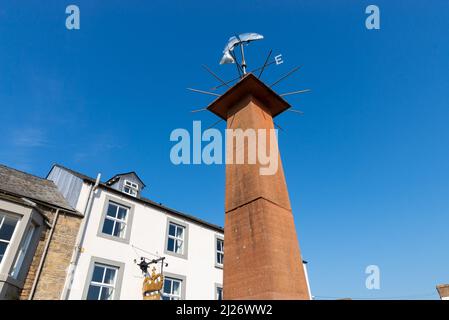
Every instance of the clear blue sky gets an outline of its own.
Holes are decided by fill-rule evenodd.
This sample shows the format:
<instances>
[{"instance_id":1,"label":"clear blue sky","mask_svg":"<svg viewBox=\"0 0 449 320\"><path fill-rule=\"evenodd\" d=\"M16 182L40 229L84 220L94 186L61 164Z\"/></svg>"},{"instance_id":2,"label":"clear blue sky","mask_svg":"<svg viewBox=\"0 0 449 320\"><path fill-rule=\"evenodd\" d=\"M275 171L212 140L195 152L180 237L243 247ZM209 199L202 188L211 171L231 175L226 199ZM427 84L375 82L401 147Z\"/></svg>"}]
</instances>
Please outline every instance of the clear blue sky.
<instances>
[{"instance_id":1,"label":"clear blue sky","mask_svg":"<svg viewBox=\"0 0 449 320\"><path fill-rule=\"evenodd\" d=\"M200 67L205 63L227 80L236 74L232 66L218 66L224 44L233 33L258 32L265 36L264 40L253 44L247 49L250 68L262 64L268 50L283 54L284 64L267 70L263 78L269 83L299 64L304 68L276 88L280 93L310 87L312 94L288 98L292 105L305 112L304 118L290 112L282 115L276 120L286 131L280 133L280 145L303 257L308 260L312 294L321 297L386 298L437 298L435 284L449 282L449 125L449 1L425 1L193 1L29 1L0 1L0 162L44 177L55 162L93 176L100 171L105 179L124 171L135 170L147 184L146 197L221 225L224 220L224 166L174 166L169 159L171 131L176 128L191 128L193 120L202 120L205 127L217 120L209 113L190 114L189 110L205 107L212 97L186 92L186 86L207 89L218 83ZM81 9L81 30L69 32L65 27L65 7L73 2ZM381 9L381 31L368 31L365 27L365 7L373 2ZM377 264L381 271L381 290L365 289L365 266Z\"/></svg>"}]
</instances>

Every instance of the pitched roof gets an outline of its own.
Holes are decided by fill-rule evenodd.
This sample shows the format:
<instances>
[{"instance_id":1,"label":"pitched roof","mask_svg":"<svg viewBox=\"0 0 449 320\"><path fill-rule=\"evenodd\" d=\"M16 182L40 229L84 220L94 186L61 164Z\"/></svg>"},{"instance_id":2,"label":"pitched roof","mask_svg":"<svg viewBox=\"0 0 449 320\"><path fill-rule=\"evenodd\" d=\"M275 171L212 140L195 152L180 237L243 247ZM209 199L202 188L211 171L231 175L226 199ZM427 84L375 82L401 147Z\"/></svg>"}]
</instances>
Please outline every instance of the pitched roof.
<instances>
[{"instance_id":1,"label":"pitched roof","mask_svg":"<svg viewBox=\"0 0 449 320\"><path fill-rule=\"evenodd\" d=\"M122 176L131 175L129 174L133 175L139 180L143 187L145 187L146 186L144 182L142 180L137 174L136 172L132 171L130 172L123 173L117 174L115 175L106 182L107 185L114 183L116 180L117 179Z\"/></svg>"},{"instance_id":2,"label":"pitched roof","mask_svg":"<svg viewBox=\"0 0 449 320\"><path fill-rule=\"evenodd\" d=\"M223 233L223 227L210 223L202 219L196 217L176 210L165 206L161 204L144 197L134 197L113 188L105 183L100 183L99 186L102 187L108 191L119 194L124 197L127 197L129 200L138 202L153 206L175 216L189 220ZM63 166L58 164L54 164L53 167L56 166L70 173L83 180L92 184L95 184L95 179L83 174Z\"/></svg>"},{"instance_id":3,"label":"pitched roof","mask_svg":"<svg viewBox=\"0 0 449 320\"><path fill-rule=\"evenodd\" d=\"M35 176L0 164L0 191L19 197L23 197L49 205L57 207L72 212L76 211L70 206L52 181Z\"/></svg>"}]
</instances>

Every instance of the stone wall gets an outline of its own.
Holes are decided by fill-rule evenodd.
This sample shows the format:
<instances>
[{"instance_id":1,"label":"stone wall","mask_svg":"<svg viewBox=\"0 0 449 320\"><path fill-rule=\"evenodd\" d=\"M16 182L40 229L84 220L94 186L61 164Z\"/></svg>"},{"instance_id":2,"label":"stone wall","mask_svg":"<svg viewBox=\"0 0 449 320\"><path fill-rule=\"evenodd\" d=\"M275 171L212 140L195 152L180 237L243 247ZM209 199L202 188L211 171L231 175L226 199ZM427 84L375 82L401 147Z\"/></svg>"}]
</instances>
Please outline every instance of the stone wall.
<instances>
[{"instance_id":1,"label":"stone wall","mask_svg":"<svg viewBox=\"0 0 449 320\"><path fill-rule=\"evenodd\" d=\"M22 290L20 294L20 300L24 300L28 299L32 288L33 282L35 278L37 269L40 262L45 245L46 240L49 234L49 230L45 225L43 230L40 236L39 242L37 247L31 264L27 275L25 279L24 285Z\"/></svg>"},{"instance_id":2,"label":"stone wall","mask_svg":"<svg viewBox=\"0 0 449 320\"><path fill-rule=\"evenodd\" d=\"M40 300L59 300L62 292L73 251L76 243L76 239L81 221L81 217L72 215L68 215L61 213L58 219L39 279L36 288L33 299ZM47 239L50 234L50 230L48 228L42 235L21 294L21 299L28 299L37 270Z\"/></svg>"}]
</instances>

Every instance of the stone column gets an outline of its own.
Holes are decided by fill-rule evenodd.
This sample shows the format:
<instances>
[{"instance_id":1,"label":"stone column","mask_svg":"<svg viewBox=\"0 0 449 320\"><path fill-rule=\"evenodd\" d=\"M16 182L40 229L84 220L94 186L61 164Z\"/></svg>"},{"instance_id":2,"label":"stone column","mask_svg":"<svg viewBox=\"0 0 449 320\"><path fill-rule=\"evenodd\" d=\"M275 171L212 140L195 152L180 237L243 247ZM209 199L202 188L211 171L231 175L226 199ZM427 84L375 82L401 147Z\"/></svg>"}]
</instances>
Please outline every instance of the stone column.
<instances>
[{"instance_id":1,"label":"stone column","mask_svg":"<svg viewBox=\"0 0 449 320\"><path fill-rule=\"evenodd\" d=\"M253 75L249 74L209 106L209 110L227 120L227 129L265 129L267 141L275 144L278 162L277 172L270 175L261 175L260 168L267 166L261 164L256 157L256 164L248 164L248 146L247 139L242 147L238 148L235 138L230 148L228 135L227 153L232 150L234 157L237 152L244 152L245 164L226 163L226 173L224 270L223 293L225 299L310 299L291 208L286 182L276 141L269 141L269 131L274 128L273 117L290 107L284 100ZM257 155L259 143L255 149Z\"/></svg>"}]
</instances>

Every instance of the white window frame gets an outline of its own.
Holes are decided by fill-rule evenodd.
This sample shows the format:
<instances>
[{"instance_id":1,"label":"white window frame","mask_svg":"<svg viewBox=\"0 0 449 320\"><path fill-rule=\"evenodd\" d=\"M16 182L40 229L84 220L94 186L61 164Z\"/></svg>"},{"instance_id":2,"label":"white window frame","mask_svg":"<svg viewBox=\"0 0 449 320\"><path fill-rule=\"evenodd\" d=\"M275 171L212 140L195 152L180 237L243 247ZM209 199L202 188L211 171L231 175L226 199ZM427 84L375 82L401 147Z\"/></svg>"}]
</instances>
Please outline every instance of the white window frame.
<instances>
[{"instance_id":1,"label":"white window frame","mask_svg":"<svg viewBox=\"0 0 449 320\"><path fill-rule=\"evenodd\" d=\"M170 281L170 293L165 293L167 292L163 291L163 297L168 298L168 300L182 300L183 290L183 286L184 284L182 279L180 279L172 277L165 277L163 286L163 290L165 290L165 281ZM179 282L179 295L175 295L173 292L173 282Z\"/></svg>"},{"instance_id":2,"label":"white window frame","mask_svg":"<svg viewBox=\"0 0 449 320\"><path fill-rule=\"evenodd\" d=\"M218 248L218 244L221 243L221 247L220 249L216 248L216 254L217 264L221 266L223 266L224 254L224 241L223 239L217 238L217 246ZM217 257L221 257L221 262L220 259Z\"/></svg>"},{"instance_id":3,"label":"white window frame","mask_svg":"<svg viewBox=\"0 0 449 320\"><path fill-rule=\"evenodd\" d=\"M24 242L22 244L19 250L19 252L14 263L14 265L10 274L13 278L17 279L19 275L25 258L34 235L37 228L32 222L27 228L26 230Z\"/></svg>"},{"instance_id":4,"label":"white window frame","mask_svg":"<svg viewBox=\"0 0 449 320\"><path fill-rule=\"evenodd\" d=\"M169 221L169 224L167 236L167 245L166 250L173 253L180 255L184 255L185 247L185 245L186 227L171 221ZM169 239L173 239L174 243L174 248L172 248L176 251L170 251L168 247ZM170 235L170 225L173 225L175 228L175 235ZM178 241L182 242L181 243L181 252L176 252ZM182 237L178 237L176 236L178 232L177 233L178 228L182 230Z\"/></svg>"},{"instance_id":5,"label":"white window frame","mask_svg":"<svg viewBox=\"0 0 449 320\"><path fill-rule=\"evenodd\" d=\"M217 267L223 267L224 257L224 239L219 237L216 237L215 240L215 263ZM221 248L221 250L217 249L219 241L220 242L222 243ZM221 257L221 263L218 258L219 254Z\"/></svg>"},{"instance_id":6,"label":"white window frame","mask_svg":"<svg viewBox=\"0 0 449 320\"><path fill-rule=\"evenodd\" d=\"M1 260L0 261L0 266L1 266L7 256L8 256L9 250L11 246L11 242L13 241L15 234L17 230L17 227L20 221L20 218L13 215L10 215L3 212L0 212L0 231L2 227L7 216L13 219L16 219L16 222L13 233L12 234L10 239L8 240L0 239L1 244L2 243L6 243L6 249Z\"/></svg>"},{"instance_id":7,"label":"white window frame","mask_svg":"<svg viewBox=\"0 0 449 320\"><path fill-rule=\"evenodd\" d=\"M223 288L221 284L215 284L215 300L223 300ZM218 293L220 289L221 291L221 299L219 299L219 295Z\"/></svg>"},{"instance_id":8,"label":"white window frame","mask_svg":"<svg viewBox=\"0 0 449 320\"><path fill-rule=\"evenodd\" d=\"M93 268L93 270L87 291L87 295L89 291L91 286L100 287L100 292L99 290L98 296L96 300L101 300L98 298L100 298L104 288L111 289L112 287L112 291L110 295L108 300L112 300L114 299L117 281L117 279L119 271L119 267L112 266L103 264L104 263L99 263L95 262ZM103 271L102 282L99 282L93 281L93 276L95 272L95 267L101 267L105 269ZM112 284L104 283L105 279L106 273L108 269L110 270L114 270L114 279Z\"/></svg>"},{"instance_id":9,"label":"white window frame","mask_svg":"<svg viewBox=\"0 0 449 320\"><path fill-rule=\"evenodd\" d=\"M125 193L135 197L137 196L139 189L139 185L129 180L125 179L124 182L122 190ZM126 191L126 188L130 189L129 190L129 192Z\"/></svg>"},{"instance_id":10,"label":"white window frame","mask_svg":"<svg viewBox=\"0 0 449 320\"><path fill-rule=\"evenodd\" d=\"M115 238L125 239L126 237L127 230L128 226L128 223L127 225L130 209L130 208L120 204L113 201L109 201L107 206L106 213L104 217L104 219L102 229L102 233ZM106 221L106 219L113 221L112 235L103 231L104 225ZM113 217L107 214L110 205L113 205L117 207L115 214L116 214L116 217ZM120 208L122 208L126 210L125 220L118 218L118 212ZM117 226L118 225L124 225L123 229L121 231L119 236L114 235L114 232Z\"/></svg>"}]
</instances>

